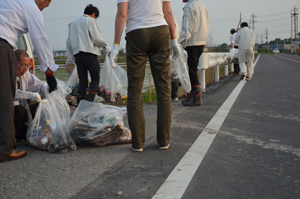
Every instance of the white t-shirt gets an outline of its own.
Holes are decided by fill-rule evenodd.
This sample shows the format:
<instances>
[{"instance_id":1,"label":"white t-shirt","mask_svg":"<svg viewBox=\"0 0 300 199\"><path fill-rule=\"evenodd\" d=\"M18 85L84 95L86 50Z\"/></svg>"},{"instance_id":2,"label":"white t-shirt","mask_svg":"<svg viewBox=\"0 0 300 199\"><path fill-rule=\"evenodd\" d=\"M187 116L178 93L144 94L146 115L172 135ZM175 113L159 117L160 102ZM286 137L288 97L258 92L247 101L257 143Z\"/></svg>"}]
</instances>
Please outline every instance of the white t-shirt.
<instances>
[{"instance_id":1,"label":"white t-shirt","mask_svg":"<svg viewBox=\"0 0 300 199\"><path fill-rule=\"evenodd\" d=\"M230 38L230 42L231 44L234 43L234 46L238 46L237 42L236 44L235 41L235 40L237 33L235 33L231 35Z\"/></svg>"},{"instance_id":2,"label":"white t-shirt","mask_svg":"<svg viewBox=\"0 0 300 199\"><path fill-rule=\"evenodd\" d=\"M137 29L155 27L163 25L167 25L167 23L164 17L163 10L163 2L172 1L170 0L117 0L118 5L119 3L128 2L127 20L126 21L127 26L126 31L127 33L133 30Z\"/></svg>"}]
</instances>

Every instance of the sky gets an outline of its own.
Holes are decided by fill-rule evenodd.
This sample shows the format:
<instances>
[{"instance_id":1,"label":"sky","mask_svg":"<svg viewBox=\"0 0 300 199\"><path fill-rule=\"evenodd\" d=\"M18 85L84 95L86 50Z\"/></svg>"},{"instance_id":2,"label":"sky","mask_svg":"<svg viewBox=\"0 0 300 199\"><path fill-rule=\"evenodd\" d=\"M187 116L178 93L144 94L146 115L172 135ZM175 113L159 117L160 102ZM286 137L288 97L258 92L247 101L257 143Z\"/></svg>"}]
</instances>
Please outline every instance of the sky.
<instances>
[{"instance_id":1,"label":"sky","mask_svg":"<svg viewBox=\"0 0 300 199\"><path fill-rule=\"evenodd\" d=\"M268 41L278 38L283 39L291 37L291 15L295 5L296 9L300 7L300 0L227 0L199 0L207 9L209 13L209 29L210 35L207 43L214 45L225 43L229 44L230 31L231 27L236 29L241 17L243 22L245 21L249 23L251 19L251 15L255 15L254 30L257 43L266 42L266 29L268 29ZM54 50L66 50L65 45L68 33L68 24L78 18L82 15L87 4L92 4L100 9L100 16L97 21L105 41L111 47L114 39L114 27L115 17L117 10L117 0L52 0L50 6L42 11L45 21L45 29L50 43ZM171 4L174 17L179 23L181 28L184 3L180 0L171 0ZM125 29L121 41L121 48L125 48ZM249 28L253 28L252 23ZM299 8L296 12L300 12Z\"/></svg>"}]
</instances>

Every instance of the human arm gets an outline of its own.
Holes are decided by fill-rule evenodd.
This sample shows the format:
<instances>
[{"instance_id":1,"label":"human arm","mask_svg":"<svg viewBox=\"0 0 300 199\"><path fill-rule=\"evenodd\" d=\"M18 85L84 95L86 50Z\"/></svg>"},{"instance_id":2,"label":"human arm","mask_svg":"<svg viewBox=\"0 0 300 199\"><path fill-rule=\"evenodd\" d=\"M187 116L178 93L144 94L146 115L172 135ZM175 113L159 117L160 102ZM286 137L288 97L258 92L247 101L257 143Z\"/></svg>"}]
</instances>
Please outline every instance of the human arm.
<instances>
[{"instance_id":1,"label":"human arm","mask_svg":"<svg viewBox=\"0 0 300 199\"><path fill-rule=\"evenodd\" d=\"M193 11L190 7L186 5L184 8L184 12L183 16L182 27L181 34L178 40L178 42L184 45L185 44L187 40L189 40L192 34L194 25L194 15Z\"/></svg>"},{"instance_id":2,"label":"human arm","mask_svg":"<svg viewBox=\"0 0 300 199\"><path fill-rule=\"evenodd\" d=\"M70 40L70 28L68 32L68 37L66 41L66 45L67 57L66 64L74 64L74 61L75 59L73 55L73 52Z\"/></svg>"},{"instance_id":3,"label":"human arm","mask_svg":"<svg viewBox=\"0 0 300 199\"><path fill-rule=\"evenodd\" d=\"M163 11L165 18L166 21L169 27L170 37L170 46L172 53L172 58L176 60L180 55L180 48L177 41L175 30L175 22L172 11L171 7L170 2L166 1L164 2L163 3Z\"/></svg>"},{"instance_id":4,"label":"human arm","mask_svg":"<svg viewBox=\"0 0 300 199\"><path fill-rule=\"evenodd\" d=\"M118 4L118 8L115 20L115 31L113 48L111 52L110 57L112 64L113 67L116 67L115 62L117 59L117 58L119 51L119 47L121 39L122 34L123 32L127 17L128 2L123 2Z\"/></svg>"},{"instance_id":5,"label":"human arm","mask_svg":"<svg viewBox=\"0 0 300 199\"><path fill-rule=\"evenodd\" d=\"M101 47L105 49L105 45L106 47L107 45L103 38L102 34L98 25L97 24L95 19L89 18L89 27L88 27L90 35L92 39L94 44L99 47Z\"/></svg>"},{"instance_id":6,"label":"human arm","mask_svg":"<svg viewBox=\"0 0 300 199\"><path fill-rule=\"evenodd\" d=\"M240 29L236 35L235 39L235 43L237 43L238 44L240 40L240 35L241 31Z\"/></svg>"},{"instance_id":7,"label":"human arm","mask_svg":"<svg viewBox=\"0 0 300 199\"><path fill-rule=\"evenodd\" d=\"M42 71L47 73L52 72L57 70L58 66L58 65L55 64L53 56L53 51L45 33L44 26L44 22L43 17L41 12L37 12L27 19L27 25L29 33L30 38L37 54L40 65L39 67Z\"/></svg>"}]
</instances>

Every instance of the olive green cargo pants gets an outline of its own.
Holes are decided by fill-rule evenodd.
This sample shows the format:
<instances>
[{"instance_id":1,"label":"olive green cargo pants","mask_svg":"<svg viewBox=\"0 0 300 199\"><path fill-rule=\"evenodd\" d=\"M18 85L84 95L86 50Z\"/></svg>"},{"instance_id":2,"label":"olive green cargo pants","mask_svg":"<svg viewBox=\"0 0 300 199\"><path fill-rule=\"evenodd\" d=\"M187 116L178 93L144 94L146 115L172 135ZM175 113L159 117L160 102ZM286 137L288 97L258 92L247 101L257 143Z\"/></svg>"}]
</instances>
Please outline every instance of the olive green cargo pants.
<instances>
[{"instance_id":1,"label":"olive green cargo pants","mask_svg":"<svg viewBox=\"0 0 300 199\"><path fill-rule=\"evenodd\" d=\"M133 30L126 34L127 67L128 85L128 102L127 100L128 118L129 126L132 133L132 146L135 148L142 148L145 140L145 122L143 108L141 101L141 94L143 86L145 74L145 67L148 57L150 62L151 70L155 85L157 96L157 141L159 145L168 145L171 135L170 129L171 123L171 114L172 110L171 93L170 64L169 53L170 55L169 40L169 30L168 26L159 26L156 27Z\"/></svg>"}]
</instances>

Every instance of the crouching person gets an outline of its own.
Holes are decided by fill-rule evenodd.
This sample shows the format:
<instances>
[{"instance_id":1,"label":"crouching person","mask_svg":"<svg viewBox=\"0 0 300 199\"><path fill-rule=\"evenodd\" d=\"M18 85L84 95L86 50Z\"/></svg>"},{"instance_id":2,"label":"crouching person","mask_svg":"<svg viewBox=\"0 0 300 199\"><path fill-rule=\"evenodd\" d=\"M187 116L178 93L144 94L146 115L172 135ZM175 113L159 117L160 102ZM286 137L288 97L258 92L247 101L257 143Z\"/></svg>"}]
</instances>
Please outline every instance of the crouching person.
<instances>
[{"instance_id":1,"label":"crouching person","mask_svg":"<svg viewBox=\"0 0 300 199\"><path fill-rule=\"evenodd\" d=\"M28 104L29 110L26 110L27 103L24 104L24 101L28 101L32 100L37 102L41 100L40 94L45 94L48 89L48 84L40 80L35 76L28 71L30 64L30 59L27 53L23 50L16 50L17 64L17 74L16 87L14 103L14 123L16 132L15 137L17 141L26 140L26 134L28 126L25 124L30 117L34 118L36 110L39 104L39 103Z\"/></svg>"}]
</instances>

